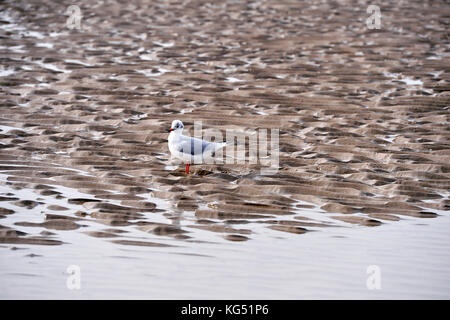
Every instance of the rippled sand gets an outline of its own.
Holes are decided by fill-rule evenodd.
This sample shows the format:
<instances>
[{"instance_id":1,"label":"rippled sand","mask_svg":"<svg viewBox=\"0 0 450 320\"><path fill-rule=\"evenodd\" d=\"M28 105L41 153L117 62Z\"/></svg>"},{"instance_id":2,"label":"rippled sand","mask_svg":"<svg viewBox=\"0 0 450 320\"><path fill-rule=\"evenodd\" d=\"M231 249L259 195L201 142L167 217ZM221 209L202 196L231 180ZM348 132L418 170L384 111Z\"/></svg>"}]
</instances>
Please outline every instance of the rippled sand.
<instances>
[{"instance_id":1,"label":"rippled sand","mask_svg":"<svg viewBox=\"0 0 450 320\"><path fill-rule=\"evenodd\" d=\"M450 285L442 282L449 277L450 264L448 226L450 177L449 110L449 51L448 28L449 6L442 1L382 5L381 30L366 28L367 4L363 1L312 2L282 1L219 2L187 1L78 2L82 13L81 30L67 28L65 12L70 3L39 1L8 1L0 5L0 104L0 278L6 288L0 297L136 298L379 298L450 297ZM261 165L240 164L194 165L188 177L183 166L170 162L166 130L173 119L181 119L193 135L193 120L202 120L204 129L232 130L239 135L255 129L280 129L280 168L275 175L260 175ZM366 289L366 266L376 264L386 271L386 285L377 293ZM83 273L83 289L75 292L65 288L66 269L70 265L79 265Z\"/></svg>"}]
</instances>

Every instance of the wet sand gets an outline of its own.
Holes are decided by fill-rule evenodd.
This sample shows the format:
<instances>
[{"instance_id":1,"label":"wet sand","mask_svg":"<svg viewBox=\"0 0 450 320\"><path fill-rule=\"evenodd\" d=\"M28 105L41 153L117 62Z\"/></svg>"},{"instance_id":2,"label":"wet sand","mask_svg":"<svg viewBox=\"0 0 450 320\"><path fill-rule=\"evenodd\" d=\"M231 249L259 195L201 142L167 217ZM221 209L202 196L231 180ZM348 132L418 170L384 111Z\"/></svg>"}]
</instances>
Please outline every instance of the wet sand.
<instances>
[{"instance_id":1,"label":"wet sand","mask_svg":"<svg viewBox=\"0 0 450 320\"><path fill-rule=\"evenodd\" d=\"M396 3L382 6L381 30L366 28L367 3L354 1L318 2L261 1L257 2L151 1L79 3L83 17L80 30L67 28L65 12L70 3L38 1L11 1L0 4L0 100L0 278L4 288L1 298L119 298L392 298L449 297L449 252L448 219L450 186L449 75L448 5L443 1ZM280 168L274 175L260 175L261 164L194 165L188 177L183 166L170 162L166 130L173 119L181 119L192 135L193 120L202 120L204 129L233 130L238 134L261 128L280 130ZM387 271L385 288L377 293L367 289L365 267L374 264ZM70 265L81 265L84 289L75 292L65 287L66 269ZM239 284L247 281L248 287L240 291ZM219 290L212 281L222 284Z\"/></svg>"}]
</instances>

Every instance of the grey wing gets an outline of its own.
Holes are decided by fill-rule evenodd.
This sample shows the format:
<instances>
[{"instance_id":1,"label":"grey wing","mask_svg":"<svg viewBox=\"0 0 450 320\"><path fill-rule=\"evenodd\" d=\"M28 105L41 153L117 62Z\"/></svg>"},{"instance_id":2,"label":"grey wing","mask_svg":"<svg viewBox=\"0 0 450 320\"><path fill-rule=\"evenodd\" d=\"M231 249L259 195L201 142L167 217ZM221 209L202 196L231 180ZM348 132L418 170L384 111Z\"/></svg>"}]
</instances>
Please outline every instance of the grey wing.
<instances>
[{"instance_id":1,"label":"grey wing","mask_svg":"<svg viewBox=\"0 0 450 320\"><path fill-rule=\"evenodd\" d=\"M183 153L193 155L191 156L203 154L207 148L207 147L211 144L207 142L199 139L193 138L189 138L184 141L180 146L179 151Z\"/></svg>"}]
</instances>

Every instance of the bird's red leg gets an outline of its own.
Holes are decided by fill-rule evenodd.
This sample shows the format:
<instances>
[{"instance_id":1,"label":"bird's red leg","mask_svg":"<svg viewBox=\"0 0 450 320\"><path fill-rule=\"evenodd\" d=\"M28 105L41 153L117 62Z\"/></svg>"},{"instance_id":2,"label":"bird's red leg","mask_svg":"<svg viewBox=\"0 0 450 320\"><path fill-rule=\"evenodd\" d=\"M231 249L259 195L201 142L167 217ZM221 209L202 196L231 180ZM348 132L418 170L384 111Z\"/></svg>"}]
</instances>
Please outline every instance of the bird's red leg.
<instances>
[{"instance_id":1,"label":"bird's red leg","mask_svg":"<svg viewBox=\"0 0 450 320\"><path fill-rule=\"evenodd\" d=\"M189 174L189 164L186 164L186 168L185 166L186 170L186 174Z\"/></svg>"}]
</instances>

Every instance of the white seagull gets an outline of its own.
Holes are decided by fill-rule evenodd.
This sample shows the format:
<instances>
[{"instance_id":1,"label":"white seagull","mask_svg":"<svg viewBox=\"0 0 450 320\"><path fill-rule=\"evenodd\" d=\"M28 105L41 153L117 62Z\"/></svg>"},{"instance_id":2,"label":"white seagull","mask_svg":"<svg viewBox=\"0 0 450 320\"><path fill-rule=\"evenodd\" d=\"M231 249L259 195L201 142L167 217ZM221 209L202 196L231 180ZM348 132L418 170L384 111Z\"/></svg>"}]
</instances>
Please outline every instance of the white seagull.
<instances>
[{"instance_id":1,"label":"white seagull","mask_svg":"<svg viewBox=\"0 0 450 320\"><path fill-rule=\"evenodd\" d=\"M189 165L192 163L202 163L206 159L211 157L218 150L224 147L227 143L216 143L205 141L200 139L182 135L182 132L184 128L182 121L178 120L174 120L171 125L171 127L168 131L170 132L168 139L168 143L169 149L173 157L183 160L186 164L186 174L189 174Z\"/></svg>"}]
</instances>

